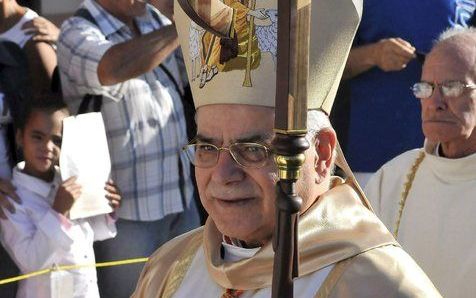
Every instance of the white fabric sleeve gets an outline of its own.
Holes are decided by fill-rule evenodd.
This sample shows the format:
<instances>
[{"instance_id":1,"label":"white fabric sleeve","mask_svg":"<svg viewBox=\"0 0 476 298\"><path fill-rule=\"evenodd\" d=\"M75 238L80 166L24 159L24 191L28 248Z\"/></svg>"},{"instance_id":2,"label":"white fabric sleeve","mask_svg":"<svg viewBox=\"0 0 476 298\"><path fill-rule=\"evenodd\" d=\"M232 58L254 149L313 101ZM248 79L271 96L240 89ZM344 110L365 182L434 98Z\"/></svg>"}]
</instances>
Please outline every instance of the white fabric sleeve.
<instances>
[{"instance_id":1,"label":"white fabric sleeve","mask_svg":"<svg viewBox=\"0 0 476 298\"><path fill-rule=\"evenodd\" d=\"M20 205L15 204L16 212L13 214L7 213L8 220L0 220L2 231L2 242L23 273L24 272L30 272L50 267L69 250L73 242L73 230L62 226L60 220L54 211L49 210L42 216L38 222L33 222L32 217L28 215L28 211Z\"/></svg>"},{"instance_id":2,"label":"white fabric sleeve","mask_svg":"<svg viewBox=\"0 0 476 298\"><path fill-rule=\"evenodd\" d=\"M117 233L115 224L115 220L111 216L107 215L99 215L89 218L88 221L93 229L94 235L94 241L99 241L115 237Z\"/></svg>"}]
</instances>

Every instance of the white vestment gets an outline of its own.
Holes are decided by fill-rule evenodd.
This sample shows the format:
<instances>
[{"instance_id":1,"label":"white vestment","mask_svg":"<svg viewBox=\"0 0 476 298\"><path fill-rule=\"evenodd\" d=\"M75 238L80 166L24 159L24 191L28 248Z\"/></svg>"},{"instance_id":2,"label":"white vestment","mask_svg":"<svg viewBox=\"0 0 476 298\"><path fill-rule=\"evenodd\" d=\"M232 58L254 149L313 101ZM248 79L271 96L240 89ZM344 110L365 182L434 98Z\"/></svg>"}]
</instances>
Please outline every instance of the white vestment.
<instances>
[{"instance_id":1,"label":"white vestment","mask_svg":"<svg viewBox=\"0 0 476 298\"><path fill-rule=\"evenodd\" d=\"M316 200L311 207L300 215L298 228L299 264L299 277L294 280L294 297L340 298L345 297L441 297L424 273L407 254L400 248L386 228L363 203L359 193L355 192L353 187L336 178L332 183L332 188ZM241 292L240 298L258 298L271 296L274 255L271 241L257 249L245 249L223 244L223 236L216 226L210 216L204 227L195 230L171 240L156 251L149 259L141 275L133 298L232 297L222 294L236 291Z\"/></svg>"},{"instance_id":2,"label":"white vestment","mask_svg":"<svg viewBox=\"0 0 476 298\"><path fill-rule=\"evenodd\" d=\"M221 297L224 291L211 277L208 273L206 264L206 260L203 249L200 249L195 256L182 284L183 286L175 293L174 297L194 297L197 293L197 288L204 297ZM297 278L294 282L294 297L313 297L320 287L330 272L334 265L330 265L322 269L308 275ZM225 260L231 260L234 262L252 257L258 252L259 248L251 249L239 248L239 247L223 244L225 255ZM271 287L245 291L239 298L264 298L271 297Z\"/></svg>"},{"instance_id":3,"label":"white vestment","mask_svg":"<svg viewBox=\"0 0 476 298\"><path fill-rule=\"evenodd\" d=\"M425 148L412 150L402 154L387 163L373 176L367 185L365 191L376 213L391 232L395 233L399 213L401 197L413 165L422 152L425 156L415 173L415 177L409 191L401 216L397 240L402 246L415 260L426 273L444 297L474 297L476 290L476 253L476 241L474 235L476 227L476 154L457 159L450 159L438 156L434 145L426 143Z\"/></svg>"}]
</instances>

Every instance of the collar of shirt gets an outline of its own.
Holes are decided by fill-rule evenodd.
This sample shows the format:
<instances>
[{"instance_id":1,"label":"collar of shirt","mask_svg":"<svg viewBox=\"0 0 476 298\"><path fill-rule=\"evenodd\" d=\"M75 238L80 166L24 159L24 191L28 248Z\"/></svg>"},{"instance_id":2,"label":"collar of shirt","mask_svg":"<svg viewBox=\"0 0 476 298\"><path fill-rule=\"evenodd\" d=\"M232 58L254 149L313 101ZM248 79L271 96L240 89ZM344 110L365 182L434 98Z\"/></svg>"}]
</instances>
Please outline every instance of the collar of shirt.
<instances>
[{"instance_id":1,"label":"collar of shirt","mask_svg":"<svg viewBox=\"0 0 476 298\"><path fill-rule=\"evenodd\" d=\"M459 158L446 158L441 153L441 143L432 143L427 140L426 139L424 147L426 153L427 164L436 176L442 181L449 184L450 183L462 181L474 181L476 178L476 152L467 156Z\"/></svg>"},{"instance_id":2,"label":"collar of shirt","mask_svg":"<svg viewBox=\"0 0 476 298\"><path fill-rule=\"evenodd\" d=\"M440 143L438 143L435 147L435 149L433 153L436 157L437 156L441 157L440 152Z\"/></svg>"},{"instance_id":3,"label":"collar of shirt","mask_svg":"<svg viewBox=\"0 0 476 298\"><path fill-rule=\"evenodd\" d=\"M426 152L437 157L443 157L444 159L445 155L444 157L442 153L441 143L431 144L425 140L425 144L424 146L426 150Z\"/></svg>"},{"instance_id":4,"label":"collar of shirt","mask_svg":"<svg viewBox=\"0 0 476 298\"><path fill-rule=\"evenodd\" d=\"M261 247L253 248L245 248L240 240L223 235L222 248L223 246L223 259L228 262L235 262L252 257L259 251Z\"/></svg>"},{"instance_id":5,"label":"collar of shirt","mask_svg":"<svg viewBox=\"0 0 476 298\"><path fill-rule=\"evenodd\" d=\"M441 156L439 152L440 148L440 143L438 142L432 142L425 138L423 147L425 152L428 154L433 155L438 157L442 157Z\"/></svg>"},{"instance_id":6,"label":"collar of shirt","mask_svg":"<svg viewBox=\"0 0 476 298\"><path fill-rule=\"evenodd\" d=\"M121 21L112 15L108 12L100 5L96 1L92 0L85 0L83 6L84 8L88 9L91 14L95 20L102 33L107 37L121 30L125 30L130 31L126 24ZM153 29L157 29L161 26L153 26L152 21L151 10L149 6L148 7L145 15L135 18L136 23L141 33L144 34L149 32ZM165 18L159 13L159 18L164 22L162 23L167 23Z\"/></svg>"},{"instance_id":7,"label":"collar of shirt","mask_svg":"<svg viewBox=\"0 0 476 298\"><path fill-rule=\"evenodd\" d=\"M49 203L52 203L54 194L55 194L57 189L61 182L61 176L59 172L59 168L55 166L55 175L52 182L46 182L40 179L27 174L23 172L25 162L20 162L13 170L13 181L16 187L20 187L32 192L38 195Z\"/></svg>"},{"instance_id":8,"label":"collar of shirt","mask_svg":"<svg viewBox=\"0 0 476 298\"><path fill-rule=\"evenodd\" d=\"M223 259L227 262L235 262L253 257L261 248L262 247L252 248L245 248L232 245L233 244L222 243L223 248L224 250Z\"/></svg>"},{"instance_id":9,"label":"collar of shirt","mask_svg":"<svg viewBox=\"0 0 476 298\"><path fill-rule=\"evenodd\" d=\"M245 247L245 243L242 241L238 239L234 238L224 235L223 234L222 241L225 245L226 244L232 245L238 247L244 248Z\"/></svg>"}]
</instances>

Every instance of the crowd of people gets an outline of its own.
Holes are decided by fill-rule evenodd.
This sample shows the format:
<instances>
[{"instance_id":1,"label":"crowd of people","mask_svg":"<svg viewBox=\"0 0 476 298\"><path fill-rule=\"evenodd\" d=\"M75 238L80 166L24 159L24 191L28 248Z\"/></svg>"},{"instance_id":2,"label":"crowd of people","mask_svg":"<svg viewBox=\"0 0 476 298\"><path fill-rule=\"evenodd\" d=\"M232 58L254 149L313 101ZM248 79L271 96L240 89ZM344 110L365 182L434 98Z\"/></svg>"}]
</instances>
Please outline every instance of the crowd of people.
<instances>
[{"instance_id":1,"label":"crowd of people","mask_svg":"<svg viewBox=\"0 0 476 298\"><path fill-rule=\"evenodd\" d=\"M24 89L24 94L15 94L16 106L21 105L17 114L12 108L13 128L20 134L23 127L16 125L16 119L27 119L26 113L39 102L64 102L73 114L91 111L101 111L105 124L112 163L111 176L115 184L109 184L112 194L106 198L115 198L114 227L116 237L96 244L92 253L92 241L106 239L92 224L67 220L67 213L72 203L80 194L80 188L74 180L62 183L51 174L58 159L58 144L61 140L61 131L40 131L44 138L36 154L52 160L47 175L34 175L30 182L38 187L66 192L69 204L58 211L55 207L56 202L49 192L42 193L43 200L53 206L39 210L28 205L29 195L21 190L23 185L15 179L17 172L30 173L17 166L11 181L11 169L7 146L9 141L25 152L26 146L5 133L3 154L5 158L3 172L4 193L17 201L3 200L2 215L9 219L2 221L2 228L12 232L2 234L2 242L22 273L55 265L128 259L148 256L164 242L200 225L199 212L195 204L191 168L181 148L187 141L187 125L185 121L185 110L187 81L182 79L183 72L175 28L168 18L146 3L105 0L84 2L74 15L63 23L61 31L50 22L13 0L2 1L3 32L0 37L17 44L27 57L23 69L29 78L22 86L15 84L14 92ZM143 264L101 270L99 276L100 291L102 297L129 297L135 286ZM95 275L77 269L76 275L84 274L82 282L75 280L74 297L98 297ZM48 251L40 254L35 266L24 266L25 253L31 248ZM20 284L18 297L33 297L35 288L26 282ZM56 112L54 106L39 109L47 122ZM62 247L53 247L58 241L58 228L74 242L64 241ZM38 213L27 225L21 216L30 213ZM69 230L83 230L83 235L70 236ZM43 217L52 211L56 215L46 223ZM45 235L46 224L57 226ZM115 185L120 189L122 200L117 200ZM74 246L88 246L83 253ZM27 154L22 157L28 166ZM42 287L48 288L46 278ZM54 87L60 80L61 88ZM15 97L5 95L4 100ZM80 104L86 107L79 111ZM141 245L130 245L131 241Z\"/></svg>"},{"instance_id":2,"label":"crowd of people","mask_svg":"<svg viewBox=\"0 0 476 298\"><path fill-rule=\"evenodd\" d=\"M20 204L21 200L14 190L14 186L9 182L12 178L12 168L16 162L21 160L21 154L15 146L15 130L13 122L23 118L22 110L26 107L26 101L31 98L33 94L42 93L44 88L49 89L51 84L54 69L56 65L56 54L54 48L54 43L57 39L60 30L46 19L39 17L37 13L30 9L20 5L15 1L1 1L0 6L0 54L1 58L0 83L1 118L0 139L0 182L2 191L0 195L1 199L0 217L5 219L8 214L15 211L13 200ZM1 278L18 275L19 271L5 250L0 246L0 255L1 263L0 274ZM15 297L16 283L0 287L0 296L5 297ZM2 236L6 233L2 227ZM16 233L13 229L9 233ZM7 223L3 219L2 224ZM8 194L9 199L5 199Z\"/></svg>"},{"instance_id":3,"label":"crowd of people","mask_svg":"<svg viewBox=\"0 0 476 298\"><path fill-rule=\"evenodd\" d=\"M105 0L84 0L73 15L57 26L16 0L0 1L0 279L54 267L150 257L148 262L97 269L90 267L59 271L0 286L0 297L270 297L273 268L273 239L275 231L276 170L271 147L275 117L276 55L263 49L261 35L255 35L254 22L262 26L278 13L277 1L249 5L238 0L203 4L185 9L182 0L173 10L173 1ZM310 54L310 82L322 80L322 71L331 69L322 88L307 113L309 147L295 191L302 199L298 232L300 264L294 290L295 297L469 297L475 293L476 262L473 257L474 191L476 183L476 34L475 0L401 1L351 1L319 0L312 18L329 25L313 28L310 44L320 50ZM69 219L69 212L83 190L75 177L62 181L58 165L64 117L93 111L102 113L111 160L111 179L103 183L113 213L80 219ZM341 78L348 88L346 107L340 106L333 117L344 124L345 152L364 193L351 173L333 177L336 159L341 159L336 133L329 119L331 104ZM335 15L321 8L331 8L350 20L336 23ZM267 42L277 42L276 32L263 30ZM194 75L203 72L212 74L205 82ZM195 69L197 62L192 51L200 53L198 73ZM198 201L209 216L205 223ZM349 55L348 60L332 59ZM218 38L217 32L230 38Z\"/></svg>"}]
</instances>

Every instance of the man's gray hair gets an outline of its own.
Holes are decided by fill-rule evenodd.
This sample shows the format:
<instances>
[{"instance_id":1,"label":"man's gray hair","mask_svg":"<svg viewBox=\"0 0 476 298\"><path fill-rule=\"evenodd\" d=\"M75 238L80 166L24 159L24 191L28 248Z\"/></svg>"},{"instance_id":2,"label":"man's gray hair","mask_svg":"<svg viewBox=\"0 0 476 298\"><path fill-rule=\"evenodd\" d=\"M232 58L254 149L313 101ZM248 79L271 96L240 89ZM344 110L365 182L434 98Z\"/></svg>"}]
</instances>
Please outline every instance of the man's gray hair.
<instances>
[{"instance_id":1,"label":"man's gray hair","mask_svg":"<svg viewBox=\"0 0 476 298\"><path fill-rule=\"evenodd\" d=\"M323 112L319 110L309 110L307 114L307 130L306 138L309 143L313 143L317 137L320 131L326 128L333 129L328 116ZM335 147L333 154L333 158L330 172L330 176L334 174L335 167L334 163L337 155L337 151Z\"/></svg>"},{"instance_id":2,"label":"man's gray hair","mask_svg":"<svg viewBox=\"0 0 476 298\"><path fill-rule=\"evenodd\" d=\"M453 27L448 29L447 29L441 33L436 41L435 45L436 45L454 36L462 34L470 34L475 36L476 38L476 28L470 27Z\"/></svg>"},{"instance_id":3,"label":"man's gray hair","mask_svg":"<svg viewBox=\"0 0 476 298\"><path fill-rule=\"evenodd\" d=\"M472 65L476 64L476 28L455 27L448 29L442 33L441 33L432 50L438 47L448 45L452 47L461 51L458 55L462 55L468 64L468 65ZM476 77L476 68L473 67L472 74Z\"/></svg>"},{"instance_id":4,"label":"man's gray hair","mask_svg":"<svg viewBox=\"0 0 476 298\"><path fill-rule=\"evenodd\" d=\"M313 142L320 131L325 128L332 128L329 118L325 113L319 110L309 110L307 114L307 130L306 138L309 142Z\"/></svg>"}]
</instances>

